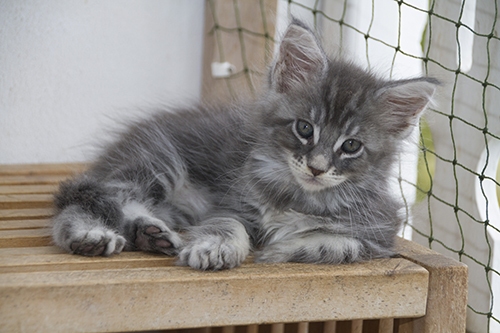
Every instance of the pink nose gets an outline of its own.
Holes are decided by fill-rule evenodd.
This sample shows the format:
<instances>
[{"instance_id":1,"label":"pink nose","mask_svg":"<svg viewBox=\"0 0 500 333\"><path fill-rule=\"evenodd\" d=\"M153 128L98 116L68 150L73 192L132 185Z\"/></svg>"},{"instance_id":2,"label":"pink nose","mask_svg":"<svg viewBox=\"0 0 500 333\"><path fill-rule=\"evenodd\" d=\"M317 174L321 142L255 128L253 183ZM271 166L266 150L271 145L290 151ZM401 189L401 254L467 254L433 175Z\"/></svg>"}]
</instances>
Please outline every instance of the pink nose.
<instances>
[{"instance_id":1,"label":"pink nose","mask_svg":"<svg viewBox=\"0 0 500 333\"><path fill-rule=\"evenodd\" d=\"M315 167L308 166L308 168L309 168L311 172L315 177L320 175L324 173L324 171L313 168Z\"/></svg>"}]
</instances>

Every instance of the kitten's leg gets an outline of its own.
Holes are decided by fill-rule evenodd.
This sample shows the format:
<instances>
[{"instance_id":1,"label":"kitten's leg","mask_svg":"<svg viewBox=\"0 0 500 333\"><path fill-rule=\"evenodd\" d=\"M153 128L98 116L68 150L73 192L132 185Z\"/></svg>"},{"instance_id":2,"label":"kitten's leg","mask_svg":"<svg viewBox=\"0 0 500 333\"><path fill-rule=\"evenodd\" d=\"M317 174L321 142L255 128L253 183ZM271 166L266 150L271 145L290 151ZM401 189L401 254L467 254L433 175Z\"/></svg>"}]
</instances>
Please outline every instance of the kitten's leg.
<instances>
[{"instance_id":1,"label":"kitten's leg","mask_svg":"<svg viewBox=\"0 0 500 333\"><path fill-rule=\"evenodd\" d=\"M125 238L119 235L113 230L106 226L102 221L87 213L77 205L73 205L67 207L56 216L53 221L53 239L56 244L70 253L88 256L95 256L100 255L107 256L121 252L125 244Z\"/></svg>"},{"instance_id":2,"label":"kitten's leg","mask_svg":"<svg viewBox=\"0 0 500 333\"><path fill-rule=\"evenodd\" d=\"M168 223L155 217L144 203L132 201L125 204L123 208L124 218L124 222L121 229L122 234L129 240L124 250L139 250L153 252L163 253L170 256L176 255L182 247L183 242L179 234L171 229L167 224L170 224L172 228L174 223ZM175 219L171 218L167 220L173 221Z\"/></svg>"},{"instance_id":3,"label":"kitten's leg","mask_svg":"<svg viewBox=\"0 0 500 333\"><path fill-rule=\"evenodd\" d=\"M249 237L243 225L234 218L225 217L223 218L213 218L206 221L200 226L193 227L188 230L186 236L187 241L185 246L179 254L179 264L194 267L192 268L203 270L217 270L234 268L240 265L249 253L250 247L250 242Z\"/></svg>"},{"instance_id":4,"label":"kitten's leg","mask_svg":"<svg viewBox=\"0 0 500 333\"><path fill-rule=\"evenodd\" d=\"M286 239L274 242L264 247L256 256L256 262L295 262L336 264L357 262L375 258L389 257L393 254L389 249L385 249L374 243L357 239L346 235L316 232L312 232L300 233Z\"/></svg>"},{"instance_id":5,"label":"kitten's leg","mask_svg":"<svg viewBox=\"0 0 500 333\"><path fill-rule=\"evenodd\" d=\"M58 193L54 196L54 200L57 212L53 220L52 233L55 244L72 253L90 256L102 255L106 256L121 252L125 243L125 238L119 235L116 228L122 221L123 215L118 204L109 191L100 182L89 175L84 174L75 179L61 183Z\"/></svg>"}]
</instances>

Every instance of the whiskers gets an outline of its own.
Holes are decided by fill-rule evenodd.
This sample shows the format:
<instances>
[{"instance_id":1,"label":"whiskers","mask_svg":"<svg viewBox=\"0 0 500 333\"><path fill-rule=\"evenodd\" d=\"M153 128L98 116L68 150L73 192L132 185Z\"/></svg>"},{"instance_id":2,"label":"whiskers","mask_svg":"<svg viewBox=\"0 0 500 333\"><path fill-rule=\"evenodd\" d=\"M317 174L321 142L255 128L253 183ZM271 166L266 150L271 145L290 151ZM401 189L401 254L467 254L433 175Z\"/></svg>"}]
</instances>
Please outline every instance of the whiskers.
<instances>
[{"instance_id":1,"label":"whiskers","mask_svg":"<svg viewBox=\"0 0 500 333\"><path fill-rule=\"evenodd\" d=\"M255 155L251 158L255 159L251 163L251 170L247 170L247 179L245 179L245 184L241 187L240 194L240 199L247 202L249 200L249 196L255 197L255 195L267 198L272 196L275 198L289 197L290 192L286 195L293 187L293 179L290 173L288 166L284 163L276 159L268 157L264 155Z\"/></svg>"},{"instance_id":2,"label":"whiskers","mask_svg":"<svg viewBox=\"0 0 500 333\"><path fill-rule=\"evenodd\" d=\"M370 238L377 240L381 239L386 243L391 242L392 236L396 231L400 224L399 217L392 214L397 203L391 200L382 193L385 188L377 189L366 187L361 184L353 183L350 179L339 185L338 191L344 203L348 216L348 220L351 230L351 234L354 236L366 235Z\"/></svg>"}]
</instances>

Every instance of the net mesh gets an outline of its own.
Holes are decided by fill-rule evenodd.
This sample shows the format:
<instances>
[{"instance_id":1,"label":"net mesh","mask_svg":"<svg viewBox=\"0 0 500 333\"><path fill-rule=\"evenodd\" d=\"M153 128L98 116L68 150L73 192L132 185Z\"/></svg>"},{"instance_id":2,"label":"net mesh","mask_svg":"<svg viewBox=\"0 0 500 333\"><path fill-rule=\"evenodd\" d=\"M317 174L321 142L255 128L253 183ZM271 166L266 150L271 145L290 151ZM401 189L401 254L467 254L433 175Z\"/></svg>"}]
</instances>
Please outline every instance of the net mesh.
<instances>
[{"instance_id":1,"label":"net mesh","mask_svg":"<svg viewBox=\"0 0 500 333\"><path fill-rule=\"evenodd\" d=\"M423 6L409 0L390 1L395 8L391 13L385 13L383 19L398 22L397 37L388 40L373 33L374 22L379 18L377 8L383 1L362 1L371 15L370 20L361 24L354 19L352 0L335 0L334 13L326 10L325 1L286 1L287 11L301 10L301 15L307 15L322 36L331 36L342 49L350 46L345 40L355 35L364 39L366 64L370 69L374 63L370 50L374 48L384 48L392 53L389 77L393 75L396 60L401 57L420 61L423 74L436 77L444 82L436 107L431 108L421 125L417 179L398 178L401 186L411 186L417 193L414 199L408 199L402 190L409 217L412 210L416 217L405 222L405 230L411 230L413 240L466 263L469 267L470 281L477 280L469 288L469 305L468 321L473 321L472 326L490 329L500 320L495 310L496 298L493 281L500 278L499 266L494 264L495 239L500 237L499 221L492 220L492 207L498 207L497 197L488 193L487 186L499 189L498 175L487 171L498 164L494 152L500 141L500 39L497 31L498 5L495 0L473 1L443 1L431 0ZM261 16L242 21L242 0L225 1L230 5L234 22L225 24L217 0L208 0L211 23L210 34L216 38L216 60L222 62L227 60L228 45L223 42L223 35L237 34L239 43L240 69L222 81L233 98L242 85L236 82L244 78L244 90L256 93L256 80L262 76L271 59L275 41L274 26L268 23L276 12L275 2L260 0L244 1L245 5L256 7ZM425 15L427 22L419 38L421 48L418 53L404 45L403 26L409 15ZM248 54L259 52L260 62L250 61ZM250 29L244 24L250 21L254 23ZM248 41L257 39L258 47Z\"/></svg>"}]
</instances>

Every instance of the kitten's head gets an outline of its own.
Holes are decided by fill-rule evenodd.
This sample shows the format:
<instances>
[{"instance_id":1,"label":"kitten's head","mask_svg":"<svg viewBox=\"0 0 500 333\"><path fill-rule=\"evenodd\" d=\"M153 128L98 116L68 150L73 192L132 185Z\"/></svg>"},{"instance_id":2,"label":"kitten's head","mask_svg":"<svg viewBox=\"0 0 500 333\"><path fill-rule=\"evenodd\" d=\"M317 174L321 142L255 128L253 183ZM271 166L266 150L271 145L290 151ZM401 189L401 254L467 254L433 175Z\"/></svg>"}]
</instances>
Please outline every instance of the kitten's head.
<instances>
[{"instance_id":1,"label":"kitten's head","mask_svg":"<svg viewBox=\"0 0 500 333\"><path fill-rule=\"evenodd\" d=\"M377 178L387 178L387 173L403 141L418 123L420 116L430 101L438 81L433 79L423 78L398 81L388 81L382 80L348 62L329 59L313 33L300 22L294 21L285 32L276 57L269 73L269 91L266 98L267 106L261 126L266 132L263 136L270 138L266 156L272 156L273 163L280 163L290 176L292 180L305 190L313 192L331 188L346 181L357 182Z\"/></svg>"}]
</instances>

